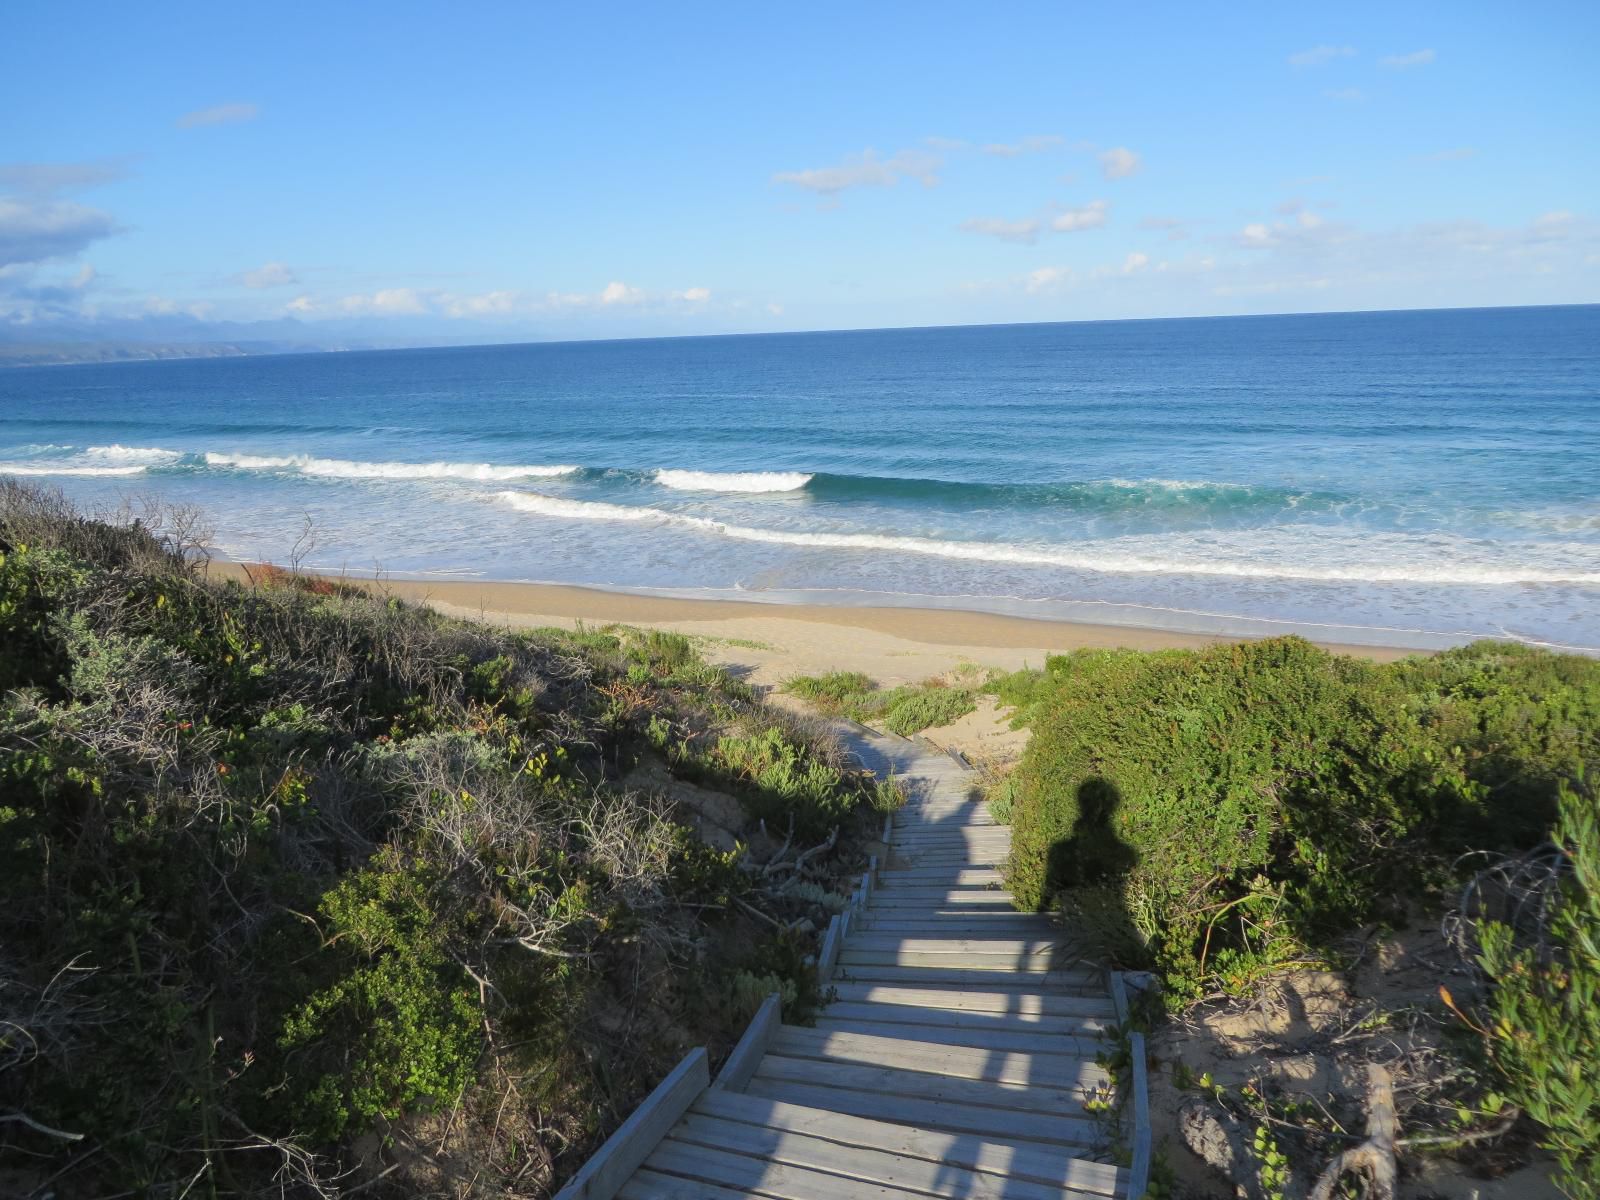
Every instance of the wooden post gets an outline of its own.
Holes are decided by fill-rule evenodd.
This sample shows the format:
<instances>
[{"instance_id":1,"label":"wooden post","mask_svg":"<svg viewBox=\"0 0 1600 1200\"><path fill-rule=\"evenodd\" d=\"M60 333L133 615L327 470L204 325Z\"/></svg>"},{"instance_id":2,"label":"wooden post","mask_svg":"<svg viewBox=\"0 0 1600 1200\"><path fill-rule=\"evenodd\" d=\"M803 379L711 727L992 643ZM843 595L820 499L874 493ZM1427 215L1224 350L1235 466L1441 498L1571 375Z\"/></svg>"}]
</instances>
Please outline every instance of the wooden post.
<instances>
[{"instance_id":1,"label":"wooden post","mask_svg":"<svg viewBox=\"0 0 1600 1200\"><path fill-rule=\"evenodd\" d=\"M710 1087L714 1090L743 1091L765 1053L773 1034L781 1022L781 995L772 992L763 1002Z\"/></svg>"}]
</instances>

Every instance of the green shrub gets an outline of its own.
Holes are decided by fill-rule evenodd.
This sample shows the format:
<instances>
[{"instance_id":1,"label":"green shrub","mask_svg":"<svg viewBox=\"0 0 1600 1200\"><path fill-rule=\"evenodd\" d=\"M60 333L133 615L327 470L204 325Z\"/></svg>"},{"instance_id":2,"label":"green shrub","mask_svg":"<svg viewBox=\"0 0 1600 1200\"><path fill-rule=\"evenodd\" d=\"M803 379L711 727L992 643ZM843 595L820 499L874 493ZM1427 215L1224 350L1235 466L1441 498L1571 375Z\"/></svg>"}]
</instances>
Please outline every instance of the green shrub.
<instances>
[{"instance_id":1,"label":"green shrub","mask_svg":"<svg viewBox=\"0 0 1600 1200\"><path fill-rule=\"evenodd\" d=\"M974 691L969 687L946 686L942 679L880 691L866 675L859 672L838 671L819 676L796 676L785 682L785 690L807 701L820 712L829 715L843 715L859 722L879 725L901 736L907 736L925 729L948 724L975 709Z\"/></svg>"},{"instance_id":2,"label":"green shrub","mask_svg":"<svg viewBox=\"0 0 1600 1200\"><path fill-rule=\"evenodd\" d=\"M320 1141L336 1141L350 1125L366 1129L375 1118L395 1119L428 1106L455 1101L471 1079L482 1041L476 990L447 953L451 922L436 910L433 875L426 867L405 863L397 852L387 848L364 870L345 878L322 899L327 954L336 956L343 967L335 981L311 995L285 1022L279 1044L286 1052L285 1069L300 1099L302 1126Z\"/></svg>"},{"instance_id":3,"label":"green shrub","mask_svg":"<svg viewBox=\"0 0 1600 1200\"><path fill-rule=\"evenodd\" d=\"M859 701L875 687L869 677L860 672L835 671L819 676L795 676L784 682L784 690L811 703L818 711L831 715L845 713L849 706Z\"/></svg>"},{"instance_id":4,"label":"green shrub","mask_svg":"<svg viewBox=\"0 0 1600 1200\"><path fill-rule=\"evenodd\" d=\"M793 817L797 836L812 838L823 835L852 811L858 798L838 769L814 757L803 745L786 737L781 729L770 727L752 735L719 737L711 756L713 762L747 784L743 794L753 815L781 824Z\"/></svg>"},{"instance_id":5,"label":"green shrub","mask_svg":"<svg viewBox=\"0 0 1600 1200\"><path fill-rule=\"evenodd\" d=\"M1492 921L1479 926L1480 962L1493 986L1484 1029L1489 1056L1502 1077L1507 1095L1545 1128L1544 1146L1555 1154L1563 1172L1557 1182L1572 1200L1596 1200L1600 1195L1600 817L1593 797L1569 790L1562 795L1555 839L1565 858L1564 880L1554 888L1554 905L1545 930L1548 947L1528 946L1512 926Z\"/></svg>"},{"instance_id":6,"label":"green shrub","mask_svg":"<svg viewBox=\"0 0 1600 1200\"><path fill-rule=\"evenodd\" d=\"M1430 659L1378 666L1327 654L1294 637L1194 651L1083 651L1050 659L1044 672L1006 687L1027 704L1034 735L1012 780L1013 850L1009 870L1013 891L1026 907L1049 905L1071 887L1111 888L1123 898L1128 925L1112 942L1142 941L1179 997L1200 994L1203 980L1243 987L1258 970L1310 952L1444 875L1448 861L1469 848L1526 846L1543 835L1560 785L1600 750L1600 662L1482 643Z\"/></svg>"}]
</instances>

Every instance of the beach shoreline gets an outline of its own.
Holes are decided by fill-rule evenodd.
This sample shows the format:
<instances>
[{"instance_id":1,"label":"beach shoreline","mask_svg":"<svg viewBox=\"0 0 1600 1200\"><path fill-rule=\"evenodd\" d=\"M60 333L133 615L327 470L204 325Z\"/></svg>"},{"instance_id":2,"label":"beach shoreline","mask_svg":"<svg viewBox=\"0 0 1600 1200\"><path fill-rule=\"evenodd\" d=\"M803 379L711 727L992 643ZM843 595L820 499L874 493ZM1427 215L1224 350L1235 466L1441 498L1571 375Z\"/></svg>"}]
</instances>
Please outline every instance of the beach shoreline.
<instances>
[{"instance_id":1,"label":"beach shoreline","mask_svg":"<svg viewBox=\"0 0 1600 1200\"><path fill-rule=\"evenodd\" d=\"M794 603L649 595L565 584L377 577L309 572L431 606L446 615L515 628L598 626L616 623L660 629L706 639L710 658L744 671L753 683L775 685L794 675L856 669L887 685L918 680L969 664L1008 670L1042 665L1045 656L1084 648L1191 649L1258 638L1007 615L966 609ZM1431 651L1402 645L1366 645L1309 639L1329 651L1375 661L1388 661ZM245 580L252 564L218 561L209 569L219 577Z\"/></svg>"}]
</instances>

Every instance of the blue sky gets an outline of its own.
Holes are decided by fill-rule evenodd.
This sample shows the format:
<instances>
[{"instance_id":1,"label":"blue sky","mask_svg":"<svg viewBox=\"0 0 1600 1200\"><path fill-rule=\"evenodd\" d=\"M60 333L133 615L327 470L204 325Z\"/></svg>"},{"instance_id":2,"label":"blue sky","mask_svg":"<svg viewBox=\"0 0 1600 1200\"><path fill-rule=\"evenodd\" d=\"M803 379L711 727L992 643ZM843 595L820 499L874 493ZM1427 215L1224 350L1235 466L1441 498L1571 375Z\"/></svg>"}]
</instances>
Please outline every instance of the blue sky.
<instances>
[{"instance_id":1,"label":"blue sky","mask_svg":"<svg viewBox=\"0 0 1600 1200\"><path fill-rule=\"evenodd\" d=\"M1264 5L653 5L415 4L129 5L20 2L6 6L0 74L0 326L87 332L194 319L197 329L291 318L312 338L383 337L469 341L1348 309L1600 301L1600 76L1589 57L1600 40L1600 4Z\"/></svg>"}]
</instances>

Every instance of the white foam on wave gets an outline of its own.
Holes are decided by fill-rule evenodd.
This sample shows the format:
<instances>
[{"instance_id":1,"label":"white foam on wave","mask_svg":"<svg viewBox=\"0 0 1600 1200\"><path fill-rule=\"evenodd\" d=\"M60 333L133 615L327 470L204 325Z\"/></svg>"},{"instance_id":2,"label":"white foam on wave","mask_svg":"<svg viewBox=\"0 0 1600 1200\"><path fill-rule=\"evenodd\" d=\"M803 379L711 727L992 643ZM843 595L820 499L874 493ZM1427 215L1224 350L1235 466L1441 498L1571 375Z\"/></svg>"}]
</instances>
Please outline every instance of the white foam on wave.
<instances>
[{"instance_id":1,"label":"white foam on wave","mask_svg":"<svg viewBox=\"0 0 1600 1200\"><path fill-rule=\"evenodd\" d=\"M714 472L674 469L661 469L654 472L654 481L662 486L679 490L695 490L746 493L779 493L803 489L814 476L803 472Z\"/></svg>"},{"instance_id":2,"label":"white foam on wave","mask_svg":"<svg viewBox=\"0 0 1600 1200\"><path fill-rule=\"evenodd\" d=\"M102 446L91 446L84 451L83 458L113 464L126 465L155 466L169 465L182 459L182 452L155 447L130 447L117 444Z\"/></svg>"},{"instance_id":3,"label":"white foam on wave","mask_svg":"<svg viewBox=\"0 0 1600 1200\"><path fill-rule=\"evenodd\" d=\"M294 470L306 475L333 478L368 479L454 479L485 482L505 482L519 479L559 477L577 472L580 468L573 465L505 465L445 462L423 463L377 462L319 458L306 455L288 455L282 456L208 453L203 456L208 465L249 470Z\"/></svg>"},{"instance_id":4,"label":"white foam on wave","mask_svg":"<svg viewBox=\"0 0 1600 1200\"><path fill-rule=\"evenodd\" d=\"M1466 561L1458 541L1429 543L1395 534L1365 539L1360 546L1373 556L1368 560L1314 564L1306 560L1305 546L1293 541L1254 547L1193 539L1188 545L1157 544L1151 538L1124 538L1078 547L1020 543L957 541L905 535L827 531L793 531L751 527L655 508L568 499L530 492L504 491L497 498L522 512L554 518L654 523L698 531L736 540L785 545L912 554L958 560L1055 567L1113 574L1185 575L1337 582L1478 585L1555 584L1600 585L1600 562L1591 546L1567 547L1567 561L1555 567L1532 567L1517 562ZM1259 552L1251 559L1217 557L1217 553L1241 555L1253 549ZM1308 536L1326 541L1326 530L1312 530Z\"/></svg>"},{"instance_id":5,"label":"white foam on wave","mask_svg":"<svg viewBox=\"0 0 1600 1200\"><path fill-rule=\"evenodd\" d=\"M149 469L146 465L117 466L100 466L76 465L71 463L45 464L31 463L0 463L0 475L7 474L21 476L127 476L143 474Z\"/></svg>"},{"instance_id":6,"label":"white foam on wave","mask_svg":"<svg viewBox=\"0 0 1600 1200\"><path fill-rule=\"evenodd\" d=\"M39 456L20 461L0 463L0 474L38 477L61 476L90 477L119 477L143 474L152 467L171 465L182 458L182 452L155 447L129 447L120 445L92 446L78 453L60 457L46 457L50 452L71 451L73 447L50 444L24 448L26 452L36 452Z\"/></svg>"}]
</instances>

